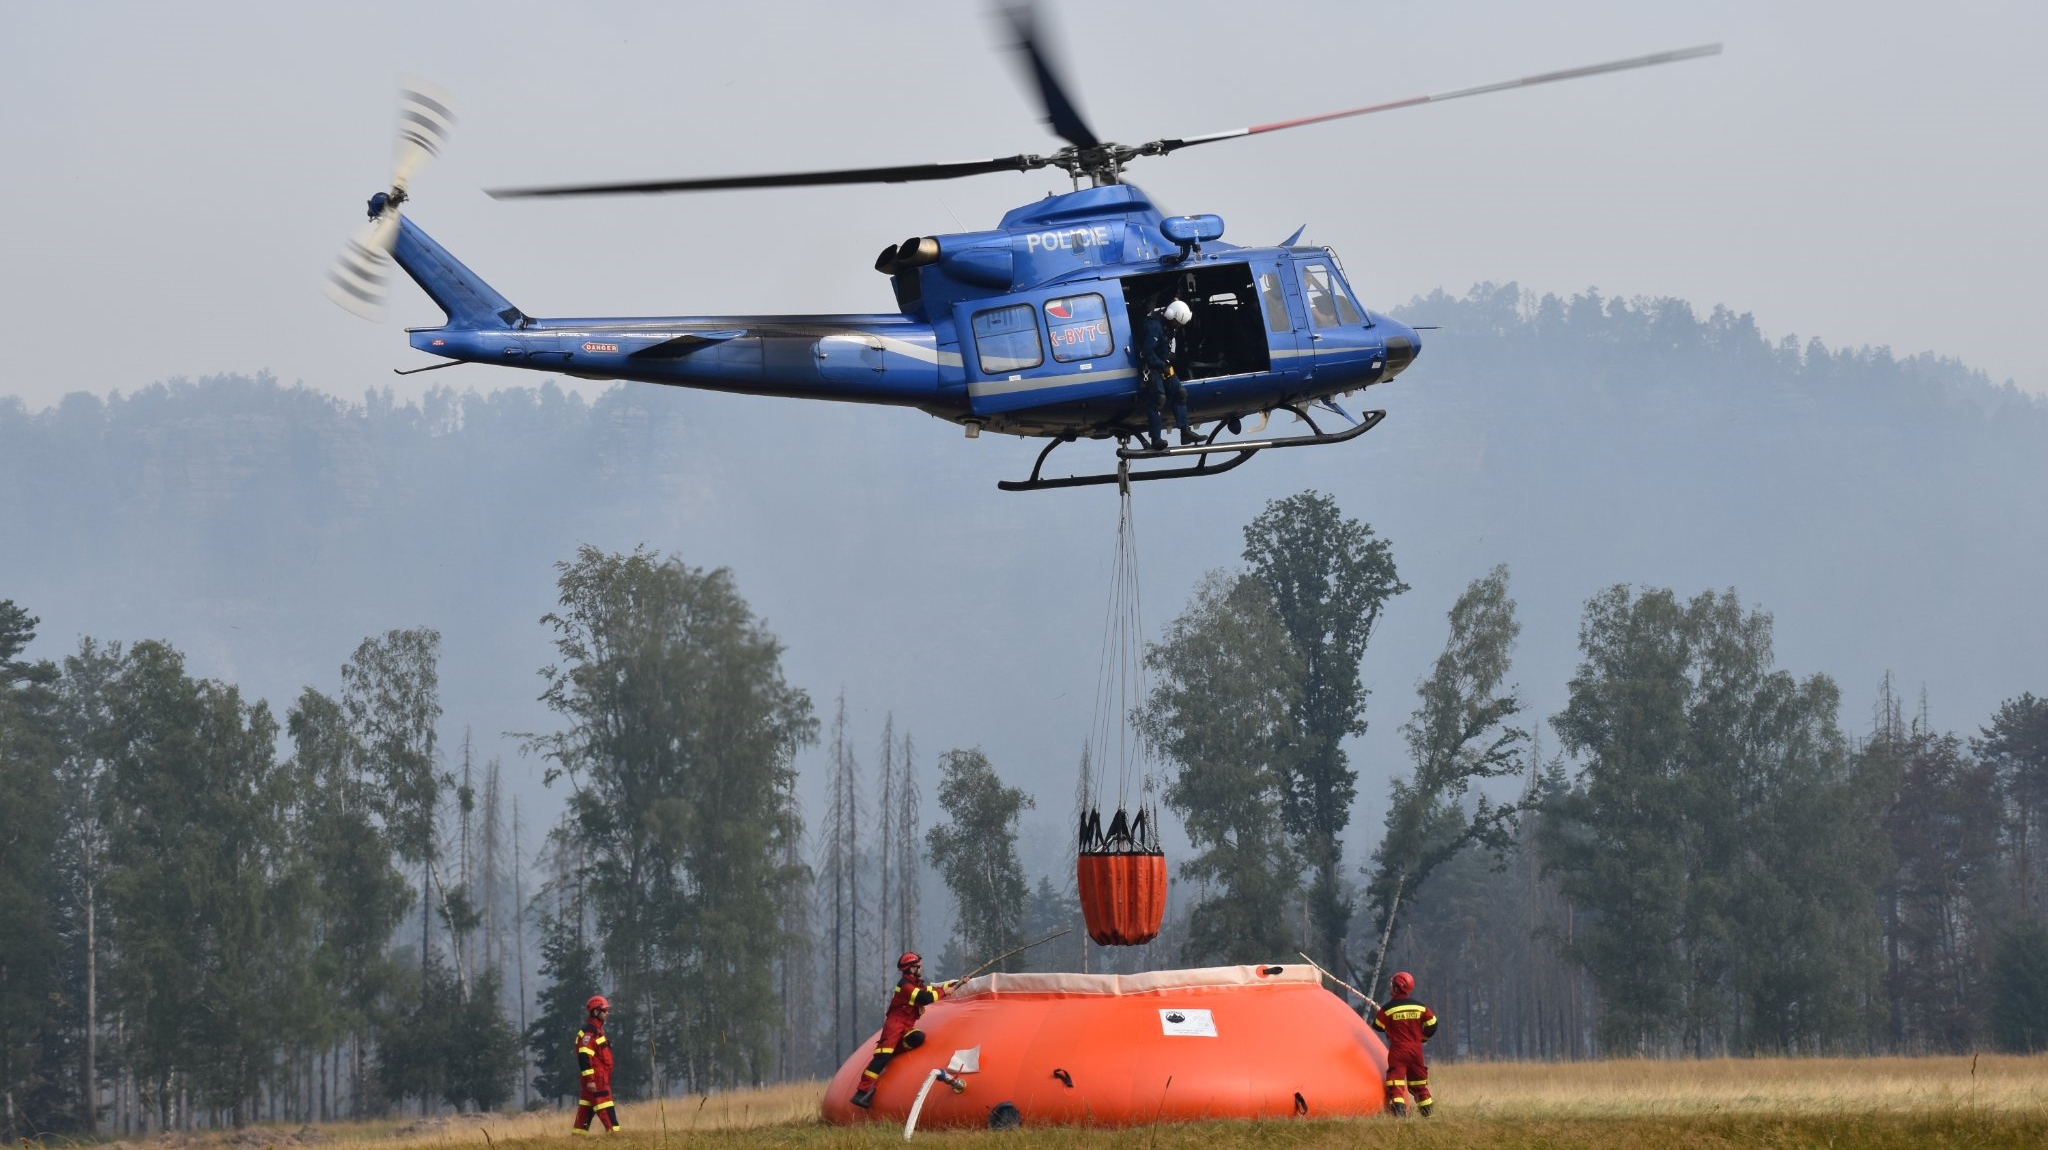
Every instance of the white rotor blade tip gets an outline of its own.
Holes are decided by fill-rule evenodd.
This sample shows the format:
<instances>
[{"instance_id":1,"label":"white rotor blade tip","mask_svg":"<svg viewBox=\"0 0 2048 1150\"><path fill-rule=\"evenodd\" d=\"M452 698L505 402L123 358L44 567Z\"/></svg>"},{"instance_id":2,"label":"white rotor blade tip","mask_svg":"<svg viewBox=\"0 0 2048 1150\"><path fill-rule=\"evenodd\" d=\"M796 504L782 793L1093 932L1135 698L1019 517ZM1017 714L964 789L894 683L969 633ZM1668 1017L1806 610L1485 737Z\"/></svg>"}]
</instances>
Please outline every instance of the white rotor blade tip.
<instances>
[{"instance_id":1,"label":"white rotor blade tip","mask_svg":"<svg viewBox=\"0 0 2048 1150\"><path fill-rule=\"evenodd\" d=\"M419 78L407 77L402 81L398 106L397 143L391 185L394 189L403 189L411 175L425 162L442 152L457 119L452 98L438 86Z\"/></svg>"},{"instance_id":2,"label":"white rotor blade tip","mask_svg":"<svg viewBox=\"0 0 2048 1150\"><path fill-rule=\"evenodd\" d=\"M341 254L326 275L325 292L338 305L362 318L374 321L381 317L392 261L390 255L398 230L397 212L389 211L377 220L367 222L348 240Z\"/></svg>"}]
</instances>

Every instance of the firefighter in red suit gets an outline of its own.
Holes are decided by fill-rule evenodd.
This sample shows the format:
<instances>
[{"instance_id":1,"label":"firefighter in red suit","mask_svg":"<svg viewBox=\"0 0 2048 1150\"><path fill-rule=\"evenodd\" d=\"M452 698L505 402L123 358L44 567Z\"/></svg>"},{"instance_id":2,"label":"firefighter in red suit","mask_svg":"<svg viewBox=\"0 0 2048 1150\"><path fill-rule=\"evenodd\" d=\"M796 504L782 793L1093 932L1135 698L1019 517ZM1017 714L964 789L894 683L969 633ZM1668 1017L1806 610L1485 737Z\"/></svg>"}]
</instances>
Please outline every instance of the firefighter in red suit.
<instances>
[{"instance_id":1,"label":"firefighter in red suit","mask_svg":"<svg viewBox=\"0 0 2048 1150\"><path fill-rule=\"evenodd\" d=\"M1369 1021L1372 1026L1386 1035L1388 1056L1385 1086L1388 1112L1395 1117L1405 1117L1410 1092L1421 1115L1428 1118L1434 1102L1428 1084L1428 1073L1423 1046L1435 1033L1439 1021L1428 1006L1412 1000L1415 982L1412 975L1404 971L1393 974L1390 984L1391 1000L1376 1011Z\"/></svg>"},{"instance_id":2,"label":"firefighter in red suit","mask_svg":"<svg viewBox=\"0 0 2048 1150\"><path fill-rule=\"evenodd\" d=\"M572 1133L587 1136L593 1116L598 1118L611 1135L620 1132L611 1086L613 1055L604 1027L610 1004L605 997L598 995L587 1000L587 1020L576 1036L576 1050L580 1073L580 1093Z\"/></svg>"},{"instance_id":3,"label":"firefighter in red suit","mask_svg":"<svg viewBox=\"0 0 2048 1150\"><path fill-rule=\"evenodd\" d=\"M854 1105L865 1109L872 1105L875 1088L883 1071L898 1050L913 1050L922 1045L925 1036L915 1026L925 1009L954 988L958 981L927 985L922 976L921 957L914 952L905 952L898 960L900 979L892 995L871 1061L863 1072L859 1088L850 1101Z\"/></svg>"}]
</instances>

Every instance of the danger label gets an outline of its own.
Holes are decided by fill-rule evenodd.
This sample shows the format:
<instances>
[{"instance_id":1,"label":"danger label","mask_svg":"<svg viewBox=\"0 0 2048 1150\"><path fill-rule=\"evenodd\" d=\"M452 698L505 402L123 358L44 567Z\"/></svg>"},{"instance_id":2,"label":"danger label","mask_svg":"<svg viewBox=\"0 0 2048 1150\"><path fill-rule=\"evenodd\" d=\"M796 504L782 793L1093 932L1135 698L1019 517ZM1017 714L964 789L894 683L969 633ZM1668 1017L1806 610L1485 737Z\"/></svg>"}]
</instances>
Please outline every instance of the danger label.
<instances>
[{"instance_id":1,"label":"danger label","mask_svg":"<svg viewBox=\"0 0 2048 1150\"><path fill-rule=\"evenodd\" d=\"M615 353L619 351L619 346L615 343L593 342L586 342L581 345L581 350L588 353Z\"/></svg>"}]
</instances>

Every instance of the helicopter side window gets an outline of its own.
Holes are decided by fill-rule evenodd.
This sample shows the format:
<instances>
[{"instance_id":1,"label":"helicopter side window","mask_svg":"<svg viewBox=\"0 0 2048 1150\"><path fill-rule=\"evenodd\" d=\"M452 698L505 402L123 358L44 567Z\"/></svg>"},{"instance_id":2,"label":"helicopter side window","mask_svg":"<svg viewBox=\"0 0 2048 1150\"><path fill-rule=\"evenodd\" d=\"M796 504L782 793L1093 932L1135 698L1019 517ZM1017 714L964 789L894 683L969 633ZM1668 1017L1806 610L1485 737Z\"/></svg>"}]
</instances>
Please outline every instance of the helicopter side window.
<instances>
[{"instance_id":1,"label":"helicopter side window","mask_svg":"<svg viewBox=\"0 0 2048 1150\"><path fill-rule=\"evenodd\" d=\"M1310 263L1301 266L1302 284L1314 326L1318 328L1327 328L1363 323L1363 317L1344 289L1341 283L1324 263Z\"/></svg>"},{"instance_id":2,"label":"helicopter side window","mask_svg":"<svg viewBox=\"0 0 2048 1150\"><path fill-rule=\"evenodd\" d=\"M1026 303L975 313L971 323L982 373L986 375L1009 373L1039 366L1044 361L1035 309Z\"/></svg>"},{"instance_id":3,"label":"helicopter side window","mask_svg":"<svg viewBox=\"0 0 2048 1150\"><path fill-rule=\"evenodd\" d=\"M1283 287L1279 275L1274 272L1261 272L1258 277L1259 288L1264 301L1267 329L1273 332L1289 332L1293 324L1287 309Z\"/></svg>"},{"instance_id":4,"label":"helicopter side window","mask_svg":"<svg viewBox=\"0 0 2048 1150\"><path fill-rule=\"evenodd\" d=\"M1060 362L1074 362L1108 355L1114 349L1103 296L1096 294L1085 295L1048 300L1044 305L1054 358Z\"/></svg>"}]
</instances>

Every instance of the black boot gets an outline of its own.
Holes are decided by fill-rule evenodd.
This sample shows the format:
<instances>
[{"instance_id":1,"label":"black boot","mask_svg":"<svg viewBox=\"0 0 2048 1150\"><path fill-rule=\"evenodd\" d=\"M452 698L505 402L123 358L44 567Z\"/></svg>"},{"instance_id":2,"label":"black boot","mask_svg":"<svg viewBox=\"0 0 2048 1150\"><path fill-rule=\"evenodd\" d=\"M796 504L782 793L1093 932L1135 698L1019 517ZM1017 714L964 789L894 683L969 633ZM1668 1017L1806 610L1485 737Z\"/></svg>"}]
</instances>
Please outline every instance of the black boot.
<instances>
[{"instance_id":1,"label":"black boot","mask_svg":"<svg viewBox=\"0 0 2048 1150\"><path fill-rule=\"evenodd\" d=\"M1158 452L1163 452L1167 450L1168 446L1163 436L1157 433L1151 435L1148 446L1151 451Z\"/></svg>"},{"instance_id":2,"label":"black boot","mask_svg":"<svg viewBox=\"0 0 2048 1150\"><path fill-rule=\"evenodd\" d=\"M1200 438L1197 432L1190 428L1184 427L1179 432L1180 445L1189 446L1199 443Z\"/></svg>"},{"instance_id":3,"label":"black boot","mask_svg":"<svg viewBox=\"0 0 2048 1150\"><path fill-rule=\"evenodd\" d=\"M851 1101L852 1105L864 1109L871 1108L874 1092L872 1087L865 1087L856 1092Z\"/></svg>"}]
</instances>

